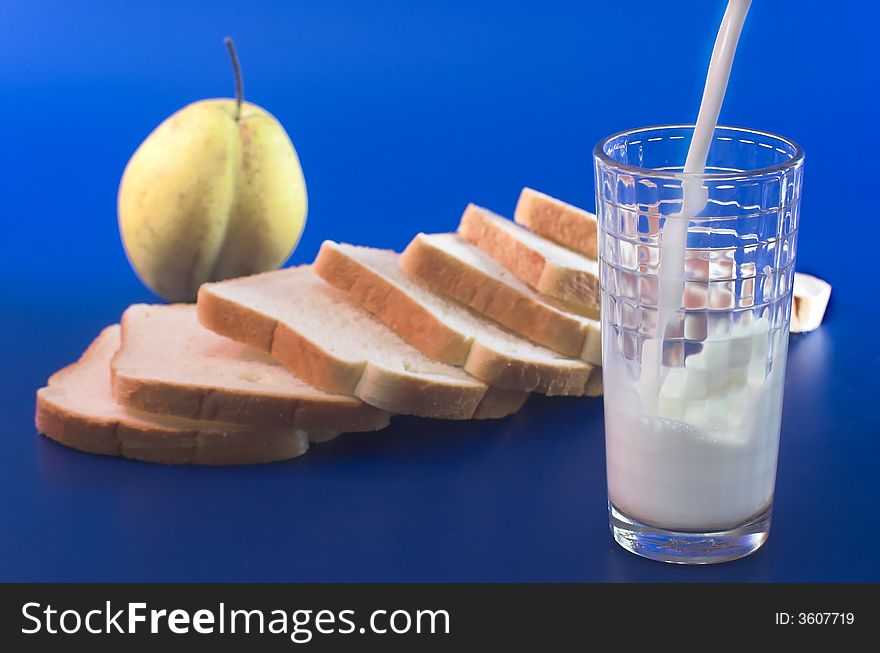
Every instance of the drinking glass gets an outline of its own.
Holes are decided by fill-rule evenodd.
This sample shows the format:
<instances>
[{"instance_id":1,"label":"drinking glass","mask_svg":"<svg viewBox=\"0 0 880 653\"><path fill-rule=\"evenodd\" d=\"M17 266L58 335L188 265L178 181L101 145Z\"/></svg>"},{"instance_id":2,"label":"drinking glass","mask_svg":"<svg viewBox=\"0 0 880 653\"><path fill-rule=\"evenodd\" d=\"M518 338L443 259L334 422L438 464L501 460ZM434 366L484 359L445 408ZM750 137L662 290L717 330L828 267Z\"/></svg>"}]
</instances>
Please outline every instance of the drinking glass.
<instances>
[{"instance_id":1,"label":"drinking glass","mask_svg":"<svg viewBox=\"0 0 880 653\"><path fill-rule=\"evenodd\" d=\"M599 244L606 451L610 525L615 540L627 550L646 557L675 563L714 563L746 556L762 545L769 534L776 470L804 158L801 148L787 138L747 129L720 126L715 130L704 175L682 173L694 126L675 125L634 129L602 139L594 149ZM681 236L680 257L671 256L676 228ZM660 259L665 237L668 247L663 266ZM701 195L695 206L691 192Z\"/></svg>"}]
</instances>

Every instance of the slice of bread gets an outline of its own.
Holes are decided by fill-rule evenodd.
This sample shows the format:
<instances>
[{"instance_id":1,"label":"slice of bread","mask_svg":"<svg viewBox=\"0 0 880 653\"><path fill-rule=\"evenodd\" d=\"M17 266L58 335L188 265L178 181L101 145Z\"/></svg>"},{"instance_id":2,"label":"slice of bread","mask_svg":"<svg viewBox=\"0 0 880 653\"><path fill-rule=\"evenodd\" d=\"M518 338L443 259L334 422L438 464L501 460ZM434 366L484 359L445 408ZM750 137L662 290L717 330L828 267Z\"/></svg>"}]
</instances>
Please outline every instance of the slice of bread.
<instances>
[{"instance_id":1,"label":"slice of bread","mask_svg":"<svg viewBox=\"0 0 880 653\"><path fill-rule=\"evenodd\" d=\"M808 332L816 329L821 325L830 299L831 287L826 281L805 273L795 272L793 286L793 300L791 312L790 331L794 333Z\"/></svg>"},{"instance_id":2,"label":"slice of bread","mask_svg":"<svg viewBox=\"0 0 880 653\"><path fill-rule=\"evenodd\" d=\"M195 419L215 420L257 426L296 428L311 431L355 432L381 429L389 423L389 414L348 395L328 393L311 386L264 353L213 333L199 324L195 304L172 305L132 305L122 316L122 344L111 364L115 398L123 406L152 413Z\"/></svg>"},{"instance_id":3,"label":"slice of bread","mask_svg":"<svg viewBox=\"0 0 880 653\"><path fill-rule=\"evenodd\" d=\"M598 263L529 231L513 222L475 205L471 204L465 209L458 231L465 239L478 247L498 261L520 279L538 291L560 301L566 308L592 318L598 318L599 296Z\"/></svg>"},{"instance_id":4,"label":"slice of bread","mask_svg":"<svg viewBox=\"0 0 880 653\"><path fill-rule=\"evenodd\" d=\"M547 302L546 298L521 281L494 259L456 234L419 234L414 238L400 257L400 266L410 275L420 280L437 292L441 292L533 341L570 357L579 357L594 365L601 365L601 339L598 321L562 310Z\"/></svg>"},{"instance_id":5,"label":"slice of bread","mask_svg":"<svg viewBox=\"0 0 880 653\"><path fill-rule=\"evenodd\" d=\"M326 283L307 265L201 286L198 299L198 314L202 324L220 334L269 353L289 369L313 385L328 392L353 395L372 405L392 412L450 419L468 419L474 417L500 417L516 411L525 401L527 393L492 388L458 368L432 360L407 343L342 292Z\"/></svg>"},{"instance_id":6,"label":"slice of bread","mask_svg":"<svg viewBox=\"0 0 880 653\"><path fill-rule=\"evenodd\" d=\"M69 447L92 453L119 456L158 463L215 465L260 463L294 458L306 452L309 445L308 433L300 429L256 429L226 423L163 417L129 410L117 404L113 399L110 374L110 361L120 344L120 327L114 324L103 331L77 362L55 373L48 381L48 385L37 392L36 428L50 438Z\"/></svg>"},{"instance_id":7,"label":"slice of bread","mask_svg":"<svg viewBox=\"0 0 880 653\"><path fill-rule=\"evenodd\" d=\"M515 222L524 226L535 233L595 260L597 256L597 220L596 215L535 190L525 187L521 193L514 214Z\"/></svg>"},{"instance_id":8,"label":"slice of bread","mask_svg":"<svg viewBox=\"0 0 880 653\"><path fill-rule=\"evenodd\" d=\"M582 360L564 357L557 352L525 340L456 302L433 292L427 285L406 274L399 265L399 256L396 252L325 241L314 264L315 271L328 282L346 293L417 349L437 360L464 368L467 372L488 383L510 389L554 395L584 396L593 367Z\"/></svg>"}]
</instances>

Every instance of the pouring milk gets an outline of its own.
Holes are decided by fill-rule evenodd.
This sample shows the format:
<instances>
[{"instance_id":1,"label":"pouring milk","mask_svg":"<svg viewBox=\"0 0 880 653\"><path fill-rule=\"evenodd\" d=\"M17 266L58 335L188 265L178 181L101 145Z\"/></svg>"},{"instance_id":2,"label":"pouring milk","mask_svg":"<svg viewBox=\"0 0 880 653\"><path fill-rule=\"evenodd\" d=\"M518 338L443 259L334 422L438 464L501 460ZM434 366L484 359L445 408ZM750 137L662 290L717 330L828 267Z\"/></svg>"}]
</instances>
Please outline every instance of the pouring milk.
<instances>
[{"instance_id":1,"label":"pouring milk","mask_svg":"<svg viewBox=\"0 0 880 653\"><path fill-rule=\"evenodd\" d=\"M666 366L663 361L663 337L684 302L688 218L698 215L707 204L708 194L701 180L729 78L736 48L751 0L730 0L716 39L696 126L684 168L681 212L664 220L660 243L660 273L657 333L643 345L641 377L637 387L624 381L625 371L607 368L621 363L617 360L606 361L605 383L615 384L615 406L606 406L606 436L609 496L614 505L631 518L668 529L701 531L718 530L739 524L760 513L769 505L773 492L781 410L780 389L785 360L777 360L768 374L766 363L771 337L767 318L744 320L713 332L711 324L698 352L687 356L683 366Z\"/></svg>"}]
</instances>

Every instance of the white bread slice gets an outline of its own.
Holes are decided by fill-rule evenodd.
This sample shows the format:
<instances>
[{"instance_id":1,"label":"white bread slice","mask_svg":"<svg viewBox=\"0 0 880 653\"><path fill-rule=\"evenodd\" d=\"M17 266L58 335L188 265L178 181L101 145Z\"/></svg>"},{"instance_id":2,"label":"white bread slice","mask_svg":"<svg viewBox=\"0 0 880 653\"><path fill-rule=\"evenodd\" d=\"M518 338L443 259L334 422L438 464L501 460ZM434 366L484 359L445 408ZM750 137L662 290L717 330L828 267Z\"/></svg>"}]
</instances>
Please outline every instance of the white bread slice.
<instances>
[{"instance_id":1,"label":"white bread slice","mask_svg":"<svg viewBox=\"0 0 880 653\"><path fill-rule=\"evenodd\" d=\"M808 274L796 272L794 276L790 332L795 333L809 332L816 329L821 325L831 294L831 286L823 280Z\"/></svg>"},{"instance_id":2,"label":"white bread slice","mask_svg":"<svg viewBox=\"0 0 880 653\"><path fill-rule=\"evenodd\" d=\"M498 261L520 279L538 291L555 299L567 309L592 318L598 318L599 296L598 263L531 232L513 222L471 203L464 211L458 231L460 235Z\"/></svg>"},{"instance_id":3,"label":"white bread slice","mask_svg":"<svg viewBox=\"0 0 880 653\"><path fill-rule=\"evenodd\" d=\"M452 419L467 419L475 417L500 417L516 411L525 401L527 394L490 387L458 368L435 361L416 350L342 292L320 279L308 265L201 286L198 300L198 315L203 325L221 334L269 353L289 369L313 385L326 391L356 396L370 404L391 412Z\"/></svg>"},{"instance_id":4,"label":"white bread slice","mask_svg":"<svg viewBox=\"0 0 880 653\"><path fill-rule=\"evenodd\" d=\"M305 431L298 429L256 429L226 423L163 417L130 410L120 406L113 400L110 375L110 361L119 346L121 329L114 324L103 331L77 362L52 375L47 386L37 391L36 428L50 438L69 447L92 453L124 457L157 463L217 465L262 463L298 457L308 450L309 438Z\"/></svg>"},{"instance_id":5,"label":"white bread slice","mask_svg":"<svg viewBox=\"0 0 880 653\"><path fill-rule=\"evenodd\" d=\"M122 344L111 365L115 398L121 405L146 412L196 419L216 420L255 426L297 428L309 431L355 432L382 429L389 423L389 414L347 395L328 393L311 386L264 353L213 333L199 324L195 304L172 305L132 305L122 316Z\"/></svg>"},{"instance_id":6,"label":"white bread slice","mask_svg":"<svg viewBox=\"0 0 880 653\"><path fill-rule=\"evenodd\" d=\"M494 259L453 232L437 234L417 234L400 257L400 266L409 274L425 283L435 291L443 293L496 321L513 331L569 357L579 357L594 365L601 365L601 338L599 321L563 310L547 302L546 298L521 281Z\"/></svg>"},{"instance_id":7,"label":"white bread slice","mask_svg":"<svg viewBox=\"0 0 880 653\"><path fill-rule=\"evenodd\" d=\"M535 190L525 187L521 192L514 214L514 220L533 232L593 259L597 259L597 220L596 215Z\"/></svg>"},{"instance_id":8,"label":"white bread slice","mask_svg":"<svg viewBox=\"0 0 880 653\"><path fill-rule=\"evenodd\" d=\"M554 395L584 396L593 366L581 360L564 357L556 352L525 340L456 302L433 292L427 285L406 274L399 265L399 256L396 252L325 241L314 264L315 271L327 281L346 293L404 339L425 354L443 362L461 367L483 381L503 388Z\"/></svg>"}]
</instances>

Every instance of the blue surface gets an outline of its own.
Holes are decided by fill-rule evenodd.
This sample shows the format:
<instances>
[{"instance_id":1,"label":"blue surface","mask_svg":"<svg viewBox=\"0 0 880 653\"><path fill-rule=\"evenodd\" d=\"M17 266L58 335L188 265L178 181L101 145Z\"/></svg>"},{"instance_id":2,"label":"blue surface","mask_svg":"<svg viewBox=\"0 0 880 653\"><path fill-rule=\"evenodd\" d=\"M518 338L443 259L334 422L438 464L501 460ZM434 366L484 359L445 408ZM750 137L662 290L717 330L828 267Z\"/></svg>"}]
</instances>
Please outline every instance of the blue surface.
<instances>
[{"instance_id":1,"label":"blue surface","mask_svg":"<svg viewBox=\"0 0 880 653\"><path fill-rule=\"evenodd\" d=\"M676 568L636 558L613 544L606 525L601 401L533 398L519 415L497 422L447 423L401 417L384 433L342 438L289 463L238 469L168 468L79 454L35 436L32 420L34 392L54 370L76 358L101 327L116 320L129 303L153 300L128 267L116 228L115 193L126 160L149 131L174 110L195 99L232 94L232 80L221 38L231 33L242 58L247 98L270 109L287 126L302 159L310 193L309 226L292 262L310 261L325 238L401 249L416 232L452 230L471 199L510 215L520 187L527 184L589 208L593 206L591 147L601 136L639 125L693 121L722 3L681 1L608 3L402 2L160 2L94 3L0 3L0 113L4 235L0 242L0 413L5 418L0 447L0 580L58 581L181 580L597 580L880 581L878 506L880 359L873 244L876 239L876 145L876 3L754 2L744 33L721 121L782 133L800 142L808 152L798 268L819 274L834 283L833 305L825 328L791 342L774 530L765 548L749 559L710 568Z\"/></svg>"}]
</instances>

